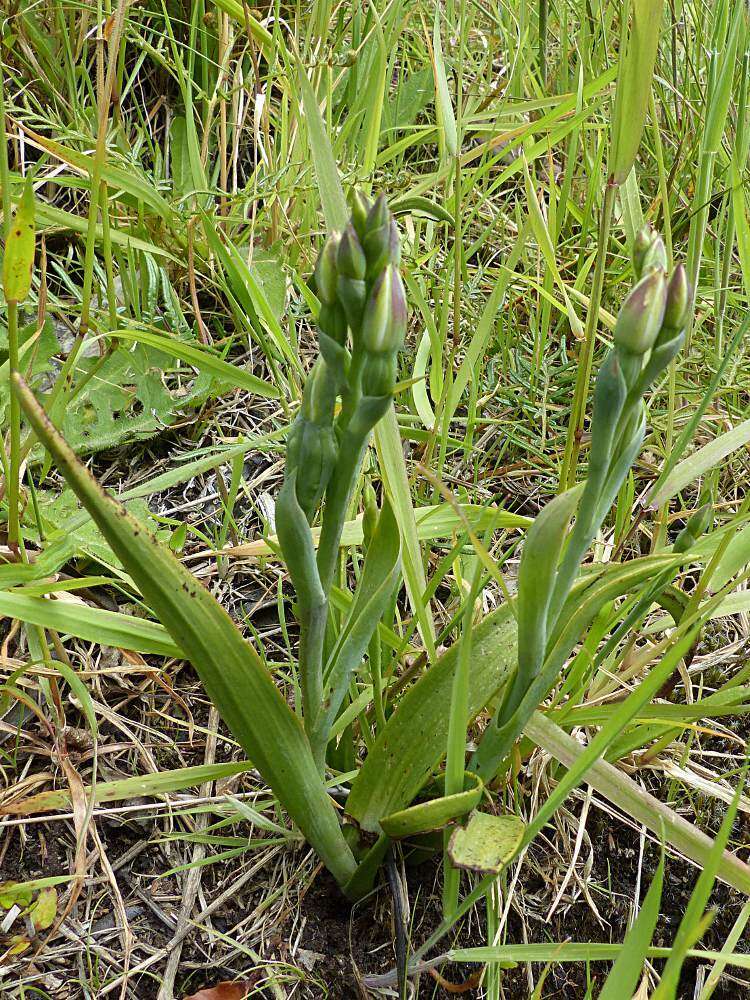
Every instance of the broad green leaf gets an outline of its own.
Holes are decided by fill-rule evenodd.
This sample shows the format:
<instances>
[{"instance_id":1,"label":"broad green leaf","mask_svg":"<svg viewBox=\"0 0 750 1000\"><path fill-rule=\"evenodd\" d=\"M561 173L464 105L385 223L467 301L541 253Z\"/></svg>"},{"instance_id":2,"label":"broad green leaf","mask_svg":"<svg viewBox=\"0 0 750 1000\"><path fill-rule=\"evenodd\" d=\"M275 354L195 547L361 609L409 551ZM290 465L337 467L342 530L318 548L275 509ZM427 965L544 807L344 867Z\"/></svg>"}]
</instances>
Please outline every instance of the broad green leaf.
<instances>
[{"instance_id":1,"label":"broad green leaf","mask_svg":"<svg viewBox=\"0 0 750 1000\"><path fill-rule=\"evenodd\" d=\"M483 873L493 872L498 874L507 862L516 852L525 832L525 824L520 817L513 815L497 815L481 812L474 812L465 827L458 827L453 833L448 848L449 857L455 867Z\"/></svg>"},{"instance_id":2,"label":"broad green leaf","mask_svg":"<svg viewBox=\"0 0 750 1000\"><path fill-rule=\"evenodd\" d=\"M734 532L734 533L712 574L709 585L710 591L715 593L722 589L735 575L750 563L750 525Z\"/></svg>"},{"instance_id":3,"label":"broad green leaf","mask_svg":"<svg viewBox=\"0 0 750 1000\"><path fill-rule=\"evenodd\" d=\"M22 379L16 377L16 388L28 419L70 485L84 504L150 605L195 668L222 717L295 822L337 880L343 885L352 875L356 864L342 833L335 810L319 774L301 724L275 684L265 665L215 599L155 537L97 484L56 431Z\"/></svg>"},{"instance_id":4,"label":"broad green leaf","mask_svg":"<svg viewBox=\"0 0 750 1000\"><path fill-rule=\"evenodd\" d=\"M249 372L214 356L204 349L166 335L141 329L122 329L109 332L107 336L135 343L140 343L158 350L181 360L201 371L230 384L266 398L278 398L281 390L258 378Z\"/></svg>"},{"instance_id":5,"label":"broad green leaf","mask_svg":"<svg viewBox=\"0 0 750 1000\"><path fill-rule=\"evenodd\" d=\"M659 39L663 9L663 0L632 0L630 28L626 45L622 49L619 64L612 137L610 173L615 184L620 185L626 180L635 160L645 124Z\"/></svg>"},{"instance_id":6,"label":"broad green leaf","mask_svg":"<svg viewBox=\"0 0 750 1000\"><path fill-rule=\"evenodd\" d=\"M547 641L547 617L559 561L571 518L580 498L580 488L576 487L557 496L542 509L528 530L519 566L517 611L519 627L518 662L518 677L523 689L537 673L544 659Z\"/></svg>"},{"instance_id":7,"label":"broad green leaf","mask_svg":"<svg viewBox=\"0 0 750 1000\"><path fill-rule=\"evenodd\" d=\"M464 529L464 523L451 505L446 503L413 508L418 541L428 541L438 538L450 538L453 533ZM460 511L475 531L479 532L494 524L497 528L506 530L523 529L533 522L531 518L503 511L493 506L486 507L476 504L460 504ZM263 558L276 555L278 544L276 536L272 535L268 540L260 539L222 550L223 555L240 558L253 557ZM362 517L361 513L355 519L345 522L341 538L341 546L360 546L363 540ZM312 528L313 543L317 546L320 534L320 528Z\"/></svg>"},{"instance_id":8,"label":"broad green leaf","mask_svg":"<svg viewBox=\"0 0 750 1000\"><path fill-rule=\"evenodd\" d=\"M448 731L448 715L446 709L450 702L454 671L457 663L458 646L454 645L436 661L402 697L397 708L378 737L353 783L346 809L366 831L380 832L380 819L407 807L423 787L445 754ZM473 720L498 692L516 663L516 624L509 607L504 605L474 628L472 636L472 668L469 680L469 719Z\"/></svg>"},{"instance_id":9,"label":"broad green leaf","mask_svg":"<svg viewBox=\"0 0 750 1000\"><path fill-rule=\"evenodd\" d=\"M381 819L381 828L390 838L405 838L432 831L441 829L450 823L464 816L479 805L484 791L484 785L478 777L465 771L464 789L457 793L429 799L406 808Z\"/></svg>"},{"instance_id":10,"label":"broad green leaf","mask_svg":"<svg viewBox=\"0 0 750 1000\"><path fill-rule=\"evenodd\" d=\"M6 302L18 303L25 300L30 291L35 252L35 201L31 175L29 176L24 187L23 193L10 225L3 258L3 285Z\"/></svg>"}]
</instances>

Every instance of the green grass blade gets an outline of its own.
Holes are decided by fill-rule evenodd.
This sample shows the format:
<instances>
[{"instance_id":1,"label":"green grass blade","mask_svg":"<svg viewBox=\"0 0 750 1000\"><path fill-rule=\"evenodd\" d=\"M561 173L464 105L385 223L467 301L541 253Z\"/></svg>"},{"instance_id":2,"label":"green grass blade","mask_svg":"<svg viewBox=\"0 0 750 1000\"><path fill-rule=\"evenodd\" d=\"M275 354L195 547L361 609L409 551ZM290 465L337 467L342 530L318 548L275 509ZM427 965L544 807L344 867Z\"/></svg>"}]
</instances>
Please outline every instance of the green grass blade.
<instances>
[{"instance_id":1,"label":"green grass blade","mask_svg":"<svg viewBox=\"0 0 750 1000\"><path fill-rule=\"evenodd\" d=\"M637 918L625 937L622 948L597 1000L620 1000L631 997L635 991L659 916L664 872L664 857L663 852L658 867L642 905Z\"/></svg>"},{"instance_id":2,"label":"green grass blade","mask_svg":"<svg viewBox=\"0 0 750 1000\"><path fill-rule=\"evenodd\" d=\"M199 371L209 374L233 386L266 398L278 399L281 393L278 388L246 371L213 355L207 350L163 334L139 329L121 329L109 332L107 336L135 343L141 343L184 361Z\"/></svg>"}]
</instances>

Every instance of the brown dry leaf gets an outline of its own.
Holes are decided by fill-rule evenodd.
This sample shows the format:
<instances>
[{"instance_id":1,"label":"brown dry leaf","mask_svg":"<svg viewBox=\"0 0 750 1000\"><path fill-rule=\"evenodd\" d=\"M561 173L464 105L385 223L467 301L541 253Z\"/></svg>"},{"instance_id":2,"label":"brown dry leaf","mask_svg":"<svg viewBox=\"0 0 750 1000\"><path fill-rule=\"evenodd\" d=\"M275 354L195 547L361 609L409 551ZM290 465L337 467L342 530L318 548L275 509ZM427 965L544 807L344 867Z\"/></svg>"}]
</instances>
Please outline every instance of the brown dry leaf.
<instances>
[{"instance_id":1,"label":"brown dry leaf","mask_svg":"<svg viewBox=\"0 0 750 1000\"><path fill-rule=\"evenodd\" d=\"M252 985L250 982L234 982L224 981L215 986L204 989L194 994L185 997L184 1000L245 1000Z\"/></svg>"}]
</instances>

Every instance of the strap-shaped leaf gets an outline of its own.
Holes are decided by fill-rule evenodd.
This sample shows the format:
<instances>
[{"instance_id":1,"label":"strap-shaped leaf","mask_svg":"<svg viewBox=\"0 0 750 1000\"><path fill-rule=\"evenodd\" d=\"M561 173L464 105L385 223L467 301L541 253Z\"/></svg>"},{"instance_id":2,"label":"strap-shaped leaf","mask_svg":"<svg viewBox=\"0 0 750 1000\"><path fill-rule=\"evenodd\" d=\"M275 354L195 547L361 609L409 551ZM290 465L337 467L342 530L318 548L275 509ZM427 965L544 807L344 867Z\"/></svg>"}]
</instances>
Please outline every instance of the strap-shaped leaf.
<instances>
[{"instance_id":1,"label":"strap-shaped leaf","mask_svg":"<svg viewBox=\"0 0 750 1000\"><path fill-rule=\"evenodd\" d=\"M9 229L3 262L3 284L6 301L18 303L25 299L30 289L35 251L35 204L31 176L26 182L22 196L14 215Z\"/></svg>"},{"instance_id":2,"label":"strap-shaped leaf","mask_svg":"<svg viewBox=\"0 0 750 1000\"><path fill-rule=\"evenodd\" d=\"M458 646L454 645L429 668L415 685L403 695L398 707L380 733L353 783L346 810L366 831L380 832L380 819L408 806L424 785L445 754L448 731L448 715L445 708L450 702L453 674L456 667ZM473 630L472 668L470 680L468 716L472 720L487 705L502 686L517 661L517 627L509 605L504 605L485 619Z\"/></svg>"},{"instance_id":3,"label":"strap-shaped leaf","mask_svg":"<svg viewBox=\"0 0 750 1000\"><path fill-rule=\"evenodd\" d=\"M451 822L464 816L478 806L484 790L484 785L478 777L465 771L464 788L461 792L450 795L445 795L415 804L381 819L380 824L384 832L391 838L404 838L441 829Z\"/></svg>"},{"instance_id":4,"label":"strap-shaped leaf","mask_svg":"<svg viewBox=\"0 0 750 1000\"><path fill-rule=\"evenodd\" d=\"M361 661L372 637L391 597L398 578L400 542L398 526L390 502L385 498L367 553L360 579L349 614L331 656L325 678L328 697L327 706L322 722L323 731L327 734L335 719L344 697L352 674Z\"/></svg>"},{"instance_id":5,"label":"strap-shaped leaf","mask_svg":"<svg viewBox=\"0 0 750 1000\"><path fill-rule=\"evenodd\" d=\"M505 709L512 710L518 702L513 703L513 693L519 699L539 670L544 659L547 640L548 612L557 574L558 564L570 520L580 497L580 486L557 496L543 508L528 531L519 566L518 601L517 607L519 632L518 653L518 669L510 701Z\"/></svg>"},{"instance_id":6,"label":"strap-shaped leaf","mask_svg":"<svg viewBox=\"0 0 750 1000\"><path fill-rule=\"evenodd\" d=\"M340 829L335 809L316 767L304 731L257 654L243 638L223 608L158 539L103 490L83 466L51 423L20 375L14 380L22 405L33 428L55 460L56 464L140 589L141 593L195 668L222 717L280 801L337 880L344 884L355 870L355 861Z\"/></svg>"}]
</instances>

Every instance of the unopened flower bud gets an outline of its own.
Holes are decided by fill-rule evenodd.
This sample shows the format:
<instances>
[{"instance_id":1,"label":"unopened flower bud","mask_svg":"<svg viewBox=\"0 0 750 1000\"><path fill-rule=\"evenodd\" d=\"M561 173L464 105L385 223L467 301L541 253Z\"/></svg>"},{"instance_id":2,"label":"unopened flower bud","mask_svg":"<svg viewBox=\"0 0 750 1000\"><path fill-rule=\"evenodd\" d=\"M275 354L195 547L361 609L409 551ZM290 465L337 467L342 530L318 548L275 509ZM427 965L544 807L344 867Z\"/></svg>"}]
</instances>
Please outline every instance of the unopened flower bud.
<instances>
[{"instance_id":1,"label":"unopened flower bud","mask_svg":"<svg viewBox=\"0 0 750 1000\"><path fill-rule=\"evenodd\" d=\"M351 220L353 227L362 241L367 231L367 218L372 206L371 202L361 191L353 190L350 197Z\"/></svg>"},{"instance_id":2,"label":"unopened flower bud","mask_svg":"<svg viewBox=\"0 0 750 1000\"><path fill-rule=\"evenodd\" d=\"M331 376L331 372L323 359L319 359L306 380L301 411L305 419L321 426L331 425L333 421L336 393L336 385Z\"/></svg>"},{"instance_id":3,"label":"unopened flower bud","mask_svg":"<svg viewBox=\"0 0 750 1000\"><path fill-rule=\"evenodd\" d=\"M371 482L368 479L364 491L364 509L362 522L363 528L363 539L366 548L369 544L374 534L379 514L376 494Z\"/></svg>"},{"instance_id":4,"label":"unopened flower bud","mask_svg":"<svg viewBox=\"0 0 750 1000\"><path fill-rule=\"evenodd\" d=\"M614 344L624 354L643 355L652 347L661 328L666 302L666 281L662 270L654 270L645 275L631 291L622 304L616 323L614 334Z\"/></svg>"},{"instance_id":5,"label":"unopened flower bud","mask_svg":"<svg viewBox=\"0 0 750 1000\"><path fill-rule=\"evenodd\" d=\"M366 222L366 230L369 233L388 225L391 218L387 200L384 194L380 194L373 204L368 214Z\"/></svg>"},{"instance_id":6,"label":"unopened flower bud","mask_svg":"<svg viewBox=\"0 0 750 1000\"><path fill-rule=\"evenodd\" d=\"M388 264L398 267L400 260L400 240L395 221L391 216L386 225L367 233L363 245L367 262L367 279L373 279Z\"/></svg>"},{"instance_id":7,"label":"unopened flower bud","mask_svg":"<svg viewBox=\"0 0 750 1000\"><path fill-rule=\"evenodd\" d=\"M340 238L337 233L333 233L326 241L318 257L315 268L315 280L318 298L323 305L333 305L336 300L336 289L338 277L337 268L337 254Z\"/></svg>"},{"instance_id":8,"label":"unopened flower bud","mask_svg":"<svg viewBox=\"0 0 750 1000\"><path fill-rule=\"evenodd\" d=\"M674 551L678 553L686 552L695 545L698 539L703 535L710 525L713 513L712 503L708 502L693 513L682 530L678 535L673 546Z\"/></svg>"},{"instance_id":9,"label":"unopened flower bud","mask_svg":"<svg viewBox=\"0 0 750 1000\"><path fill-rule=\"evenodd\" d=\"M406 304L403 286L399 273L389 264L375 281L364 314L362 326L362 343L366 351L376 354L397 352L402 347L406 326Z\"/></svg>"},{"instance_id":10,"label":"unopened flower bud","mask_svg":"<svg viewBox=\"0 0 750 1000\"><path fill-rule=\"evenodd\" d=\"M395 387L397 371L397 354L393 353L367 354L362 376L362 391L364 396L375 397L391 396Z\"/></svg>"},{"instance_id":11,"label":"unopened flower bud","mask_svg":"<svg viewBox=\"0 0 750 1000\"><path fill-rule=\"evenodd\" d=\"M640 228L634 237L632 262L634 271L637 278L641 278L643 271L643 261L654 236L654 231L650 226L646 225Z\"/></svg>"},{"instance_id":12,"label":"unopened flower bud","mask_svg":"<svg viewBox=\"0 0 750 1000\"><path fill-rule=\"evenodd\" d=\"M643 258L641 269L641 275L645 275L651 271L656 270L666 271L667 267L667 256L664 243L660 236L655 234L649 247L646 251Z\"/></svg>"},{"instance_id":13,"label":"unopened flower bud","mask_svg":"<svg viewBox=\"0 0 750 1000\"><path fill-rule=\"evenodd\" d=\"M337 460L338 449L335 433L332 426L319 426L299 416L291 428L287 448L287 469L295 475L295 492L298 502L308 521L312 520L324 494Z\"/></svg>"},{"instance_id":14,"label":"unopened flower bud","mask_svg":"<svg viewBox=\"0 0 750 1000\"><path fill-rule=\"evenodd\" d=\"M689 313L691 298L691 291L686 269L683 264L679 264L675 270L668 284L666 305L663 323L664 327L673 330L680 330L685 326Z\"/></svg>"},{"instance_id":15,"label":"unopened flower bud","mask_svg":"<svg viewBox=\"0 0 750 1000\"><path fill-rule=\"evenodd\" d=\"M317 324L320 331L328 336L338 344L346 345L347 321L342 305L336 300L333 304L322 304L318 314Z\"/></svg>"},{"instance_id":16,"label":"unopened flower bud","mask_svg":"<svg viewBox=\"0 0 750 1000\"><path fill-rule=\"evenodd\" d=\"M358 236L351 222L343 232L339 242L336 261L339 274L344 277L356 280L364 280L366 268L365 255Z\"/></svg>"}]
</instances>

